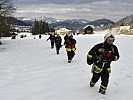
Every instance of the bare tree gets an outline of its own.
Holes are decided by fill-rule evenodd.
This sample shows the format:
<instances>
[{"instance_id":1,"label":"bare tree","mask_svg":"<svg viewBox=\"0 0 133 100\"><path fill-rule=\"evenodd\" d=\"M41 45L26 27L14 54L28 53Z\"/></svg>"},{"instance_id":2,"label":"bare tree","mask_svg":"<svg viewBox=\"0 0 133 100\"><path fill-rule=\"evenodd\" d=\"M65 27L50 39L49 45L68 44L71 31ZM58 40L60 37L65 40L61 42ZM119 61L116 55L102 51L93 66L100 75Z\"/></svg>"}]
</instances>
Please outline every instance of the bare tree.
<instances>
[{"instance_id":1,"label":"bare tree","mask_svg":"<svg viewBox=\"0 0 133 100\"><path fill-rule=\"evenodd\" d=\"M0 37L5 35L6 34L10 33L11 25L11 17L15 10L15 8L14 8L12 0L0 0Z\"/></svg>"},{"instance_id":2,"label":"bare tree","mask_svg":"<svg viewBox=\"0 0 133 100\"><path fill-rule=\"evenodd\" d=\"M12 0L0 0L0 16L7 17L7 16L11 16L11 15L15 10L15 8L13 6Z\"/></svg>"}]
</instances>

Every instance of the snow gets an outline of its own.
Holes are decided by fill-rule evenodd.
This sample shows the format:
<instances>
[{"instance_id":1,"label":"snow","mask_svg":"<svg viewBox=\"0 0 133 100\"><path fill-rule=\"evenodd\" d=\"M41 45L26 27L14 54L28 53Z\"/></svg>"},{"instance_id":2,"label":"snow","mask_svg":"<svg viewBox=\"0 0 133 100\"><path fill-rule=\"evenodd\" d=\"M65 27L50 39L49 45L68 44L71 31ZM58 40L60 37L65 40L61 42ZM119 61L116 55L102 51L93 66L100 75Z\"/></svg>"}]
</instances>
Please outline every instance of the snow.
<instances>
[{"instance_id":1,"label":"snow","mask_svg":"<svg viewBox=\"0 0 133 100\"><path fill-rule=\"evenodd\" d=\"M122 26L109 29L102 31L104 30L99 31L95 31L96 34L101 34L111 32L109 33L113 33L117 35L126 34L129 34L130 33L131 29L130 30L130 25L128 26ZM129 32L129 33L128 33L128 32Z\"/></svg>"},{"instance_id":2,"label":"snow","mask_svg":"<svg viewBox=\"0 0 133 100\"><path fill-rule=\"evenodd\" d=\"M24 32L20 33L19 32L17 36L16 37L17 39L21 37L21 35L25 36L25 34L28 38L29 37L33 34L32 33Z\"/></svg>"},{"instance_id":3,"label":"snow","mask_svg":"<svg viewBox=\"0 0 133 100\"><path fill-rule=\"evenodd\" d=\"M73 37L77 40L77 48L75 57L71 63L67 63L67 59L66 52L64 47L61 48L59 56L58 54L57 56L54 48L53 51L50 47L50 42L45 40L48 38L48 35L43 35L42 39L39 39L38 36L32 36L30 35L23 39L18 38L15 40L11 40L10 38L6 38L2 39L3 45L0 46L0 100L132 100L133 96L133 86L132 88L133 80L133 70L132 72L133 57L131 53L133 50L133 44L132 42L133 36L121 35L117 35L115 43L119 49L120 55L120 59L116 62L112 62L112 71L110 75L110 79L109 84L106 95L99 94L98 91L100 84L100 80L93 88L89 87L89 82L92 76L91 71L91 66L86 64L86 57L88 52L94 45L103 41L104 35L95 34L93 35L78 35ZM36 37L36 39L32 38Z\"/></svg>"}]
</instances>

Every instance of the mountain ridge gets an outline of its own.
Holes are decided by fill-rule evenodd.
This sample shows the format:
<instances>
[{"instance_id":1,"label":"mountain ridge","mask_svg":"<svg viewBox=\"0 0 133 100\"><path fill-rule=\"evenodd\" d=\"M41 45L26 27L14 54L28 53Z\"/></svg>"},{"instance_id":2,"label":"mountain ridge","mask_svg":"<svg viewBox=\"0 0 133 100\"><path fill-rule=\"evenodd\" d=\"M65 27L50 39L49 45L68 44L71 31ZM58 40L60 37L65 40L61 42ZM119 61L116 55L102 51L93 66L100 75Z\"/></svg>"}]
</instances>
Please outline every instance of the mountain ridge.
<instances>
[{"instance_id":1,"label":"mountain ridge","mask_svg":"<svg viewBox=\"0 0 133 100\"><path fill-rule=\"evenodd\" d=\"M36 20L43 20L49 23L49 26L52 28L62 28L66 27L64 28L75 29L73 30L78 29L80 29L87 25L93 25L95 27L101 27L101 26L109 24L114 23L114 22L110 20L105 18L101 19L96 19L98 20L91 21L84 19L73 19L59 20L54 19L56 18L48 17L40 17L36 18ZM28 25L32 26L33 22L35 19L29 18L21 17L22 18L18 18L16 19L22 21Z\"/></svg>"}]
</instances>

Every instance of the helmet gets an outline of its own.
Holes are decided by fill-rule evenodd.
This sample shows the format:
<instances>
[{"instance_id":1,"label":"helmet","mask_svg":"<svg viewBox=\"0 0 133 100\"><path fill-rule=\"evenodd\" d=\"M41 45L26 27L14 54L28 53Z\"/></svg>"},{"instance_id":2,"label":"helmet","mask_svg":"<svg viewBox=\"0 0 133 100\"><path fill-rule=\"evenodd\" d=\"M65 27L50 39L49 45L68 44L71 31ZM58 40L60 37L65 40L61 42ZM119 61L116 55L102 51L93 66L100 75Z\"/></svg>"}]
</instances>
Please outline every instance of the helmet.
<instances>
[{"instance_id":1,"label":"helmet","mask_svg":"<svg viewBox=\"0 0 133 100\"><path fill-rule=\"evenodd\" d=\"M104 38L104 42L109 38L113 38L111 39L115 40L115 38L114 34L110 33L107 33Z\"/></svg>"},{"instance_id":2,"label":"helmet","mask_svg":"<svg viewBox=\"0 0 133 100\"><path fill-rule=\"evenodd\" d=\"M71 33L67 36L72 37L73 37L73 34Z\"/></svg>"}]
</instances>

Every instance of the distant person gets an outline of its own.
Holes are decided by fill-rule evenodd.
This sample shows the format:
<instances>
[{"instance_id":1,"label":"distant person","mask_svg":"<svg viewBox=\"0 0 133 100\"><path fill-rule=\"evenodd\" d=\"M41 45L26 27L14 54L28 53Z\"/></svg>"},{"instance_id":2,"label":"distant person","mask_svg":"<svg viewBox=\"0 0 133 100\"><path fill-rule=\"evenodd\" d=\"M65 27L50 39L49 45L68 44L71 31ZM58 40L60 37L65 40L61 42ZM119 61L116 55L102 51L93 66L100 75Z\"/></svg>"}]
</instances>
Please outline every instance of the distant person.
<instances>
[{"instance_id":1,"label":"distant person","mask_svg":"<svg viewBox=\"0 0 133 100\"><path fill-rule=\"evenodd\" d=\"M68 33L66 33L64 37L64 46L66 42L66 41L69 36L68 37Z\"/></svg>"},{"instance_id":2,"label":"distant person","mask_svg":"<svg viewBox=\"0 0 133 100\"><path fill-rule=\"evenodd\" d=\"M12 39L16 39L16 35L12 35L11 38Z\"/></svg>"},{"instance_id":3,"label":"distant person","mask_svg":"<svg viewBox=\"0 0 133 100\"><path fill-rule=\"evenodd\" d=\"M55 36L54 34L50 34L50 36L47 40L47 42L50 38L51 44L51 49L53 49L54 48Z\"/></svg>"},{"instance_id":4,"label":"distant person","mask_svg":"<svg viewBox=\"0 0 133 100\"><path fill-rule=\"evenodd\" d=\"M41 33L40 35L39 33L39 39L43 38L42 37Z\"/></svg>"},{"instance_id":5,"label":"distant person","mask_svg":"<svg viewBox=\"0 0 133 100\"><path fill-rule=\"evenodd\" d=\"M75 47L76 41L75 39L74 39L72 34L70 34L67 39L66 39L64 44L67 52L68 62L68 63L72 63L71 62L75 54L76 46Z\"/></svg>"},{"instance_id":6,"label":"distant person","mask_svg":"<svg viewBox=\"0 0 133 100\"><path fill-rule=\"evenodd\" d=\"M11 35L11 39L16 39L16 36L19 35L13 32ZM0 37L1 37L1 36L0 35Z\"/></svg>"},{"instance_id":7,"label":"distant person","mask_svg":"<svg viewBox=\"0 0 133 100\"><path fill-rule=\"evenodd\" d=\"M64 37L64 40L65 42L68 37L68 35L67 33Z\"/></svg>"},{"instance_id":8,"label":"distant person","mask_svg":"<svg viewBox=\"0 0 133 100\"><path fill-rule=\"evenodd\" d=\"M106 93L107 85L108 87L109 78L109 74L111 71L111 67L110 65L112 61L117 61L119 58L119 53L117 48L113 43L115 40L115 38L113 34L109 33L107 34L106 34L104 38L104 42L102 43L100 43L94 46L89 52L87 56L87 62L89 65L93 64L92 68L92 72L93 74L92 78L90 82L90 87L93 87L99 79L100 77L101 79L101 85L99 89L99 93L104 94Z\"/></svg>"},{"instance_id":9,"label":"distant person","mask_svg":"<svg viewBox=\"0 0 133 100\"><path fill-rule=\"evenodd\" d=\"M20 38L24 38L24 37L23 33L20 37Z\"/></svg>"},{"instance_id":10,"label":"distant person","mask_svg":"<svg viewBox=\"0 0 133 100\"><path fill-rule=\"evenodd\" d=\"M56 37L55 36L55 40L56 52L58 56L59 52L59 51L62 45L61 46L62 40L61 38L58 33Z\"/></svg>"}]
</instances>

